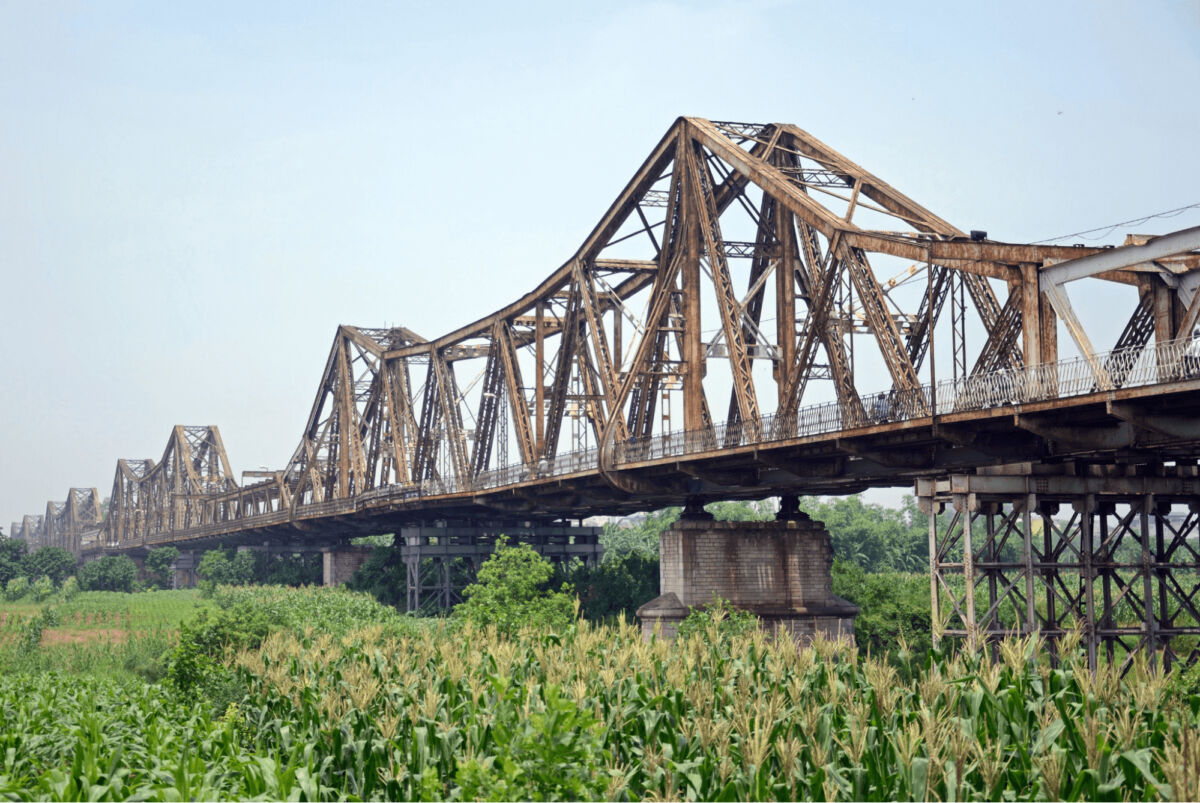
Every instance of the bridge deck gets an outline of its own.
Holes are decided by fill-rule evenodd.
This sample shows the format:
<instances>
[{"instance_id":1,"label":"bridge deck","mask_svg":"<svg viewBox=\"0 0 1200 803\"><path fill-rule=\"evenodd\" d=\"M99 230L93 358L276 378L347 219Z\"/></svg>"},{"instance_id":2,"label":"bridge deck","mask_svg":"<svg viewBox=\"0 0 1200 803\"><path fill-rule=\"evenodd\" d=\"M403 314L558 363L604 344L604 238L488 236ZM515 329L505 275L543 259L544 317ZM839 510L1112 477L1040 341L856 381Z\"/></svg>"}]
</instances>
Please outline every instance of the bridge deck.
<instances>
[{"instance_id":1,"label":"bridge deck","mask_svg":"<svg viewBox=\"0 0 1200 803\"><path fill-rule=\"evenodd\" d=\"M645 510L695 499L758 499L781 494L846 494L874 487L911 485L917 477L1013 462L1076 460L1192 463L1200 440L1200 363L1189 361L1176 370L1179 380L1023 402L993 396L945 393L937 402L938 415L903 415L915 408L901 400L882 413L887 420L866 419L842 429L838 404L804 408L792 422L764 419L756 439L747 430L686 433L618 444L613 470L600 471L598 450L566 454L534 466L511 466L482 475L472 484L437 481L377 488L354 496L194 527L152 534L142 541L107 548L138 549L169 544L344 538L391 531L406 523L442 519L523 521L528 519L569 518ZM1023 372L1008 373L1005 393L1020 393ZM925 399L933 401L929 388L922 389Z\"/></svg>"}]
</instances>

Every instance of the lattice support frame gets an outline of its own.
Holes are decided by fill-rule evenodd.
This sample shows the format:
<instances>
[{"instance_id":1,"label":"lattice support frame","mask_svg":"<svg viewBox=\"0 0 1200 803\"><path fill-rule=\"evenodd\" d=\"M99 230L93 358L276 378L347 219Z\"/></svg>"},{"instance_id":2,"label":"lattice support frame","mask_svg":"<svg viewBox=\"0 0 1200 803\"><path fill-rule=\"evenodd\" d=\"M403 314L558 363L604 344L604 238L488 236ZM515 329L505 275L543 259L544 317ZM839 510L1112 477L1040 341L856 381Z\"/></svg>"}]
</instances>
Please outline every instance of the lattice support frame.
<instances>
[{"instance_id":1,"label":"lattice support frame","mask_svg":"<svg viewBox=\"0 0 1200 803\"><path fill-rule=\"evenodd\" d=\"M504 534L512 544L527 543L537 552L558 565L578 559L588 566L598 565L604 552L598 538L603 528L578 526L497 526L421 526L407 527L397 534L397 542L406 571L406 609L411 612L432 613L450 608L462 601L462 590L475 580L478 568L494 551L498 537Z\"/></svg>"},{"instance_id":2,"label":"lattice support frame","mask_svg":"<svg viewBox=\"0 0 1200 803\"><path fill-rule=\"evenodd\" d=\"M1165 467L1155 476L1130 476L1123 466L1030 466L1026 464L979 475L962 475L917 482L918 501L929 518L931 604L935 645L948 637L963 639L969 649L978 649L1009 635L1041 634L1052 659L1058 661L1059 642L1071 629L1079 630L1092 669L1102 660L1127 666L1136 654L1144 651L1167 668L1180 661L1190 663L1200 657L1200 489L1195 466Z\"/></svg>"}]
</instances>

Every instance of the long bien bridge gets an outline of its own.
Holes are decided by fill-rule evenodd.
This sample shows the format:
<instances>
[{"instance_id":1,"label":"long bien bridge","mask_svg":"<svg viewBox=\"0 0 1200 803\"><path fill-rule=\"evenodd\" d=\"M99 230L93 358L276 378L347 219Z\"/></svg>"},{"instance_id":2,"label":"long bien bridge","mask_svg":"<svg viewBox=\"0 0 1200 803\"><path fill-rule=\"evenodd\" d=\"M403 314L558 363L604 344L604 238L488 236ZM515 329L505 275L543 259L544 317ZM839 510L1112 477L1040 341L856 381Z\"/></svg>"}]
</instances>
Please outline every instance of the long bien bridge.
<instances>
[{"instance_id":1,"label":"long bien bridge","mask_svg":"<svg viewBox=\"0 0 1200 803\"><path fill-rule=\"evenodd\" d=\"M452 563L476 560L501 532L560 557L596 557L595 531L581 519L683 504L685 516L663 539L663 596L644 608L644 619L670 625L682 607L719 593L795 630L850 627L854 608L828 593L828 536L796 509L797 494L849 494L875 486L914 486L929 517L935 632L977 642L1014 630L1056 637L1068 626L1082 626L1093 660L1146 648L1175 661L1177 637L1199 633L1200 369L1200 229L1130 238L1122 248L1015 244L960 230L794 125L733 123L681 117L658 143L574 254L535 288L488 316L431 340L405 328L339 327L297 448L282 469L234 474L216 426L177 426L159 459L118 460L106 516L95 489L77 489L12 528L32 545L61 544L85 558L172 545L182 549L181 577L197 551L220 544L260 549L324 549L332 579L353 562L352 536L393 532L409 566L409 607L453 602ZM782 497L779 523L734 526L705 521L705 501Z\"/></svg>"}]
</instances>

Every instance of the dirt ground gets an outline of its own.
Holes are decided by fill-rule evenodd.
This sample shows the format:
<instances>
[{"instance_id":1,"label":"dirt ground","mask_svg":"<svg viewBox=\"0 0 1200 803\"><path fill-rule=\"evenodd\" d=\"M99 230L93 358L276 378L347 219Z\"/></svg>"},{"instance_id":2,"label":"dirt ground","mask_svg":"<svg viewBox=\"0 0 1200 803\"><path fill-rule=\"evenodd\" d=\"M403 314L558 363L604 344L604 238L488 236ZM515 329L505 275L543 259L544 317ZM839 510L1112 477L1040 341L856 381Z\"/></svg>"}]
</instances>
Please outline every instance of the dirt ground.
<instances>
[{"instance_id":1,"label":"dirt ground","mask_svg":"<svg viewBox=\"0 0 1200 803\"><path fill-rule=\"evenodd\" d=\"M43 631L42 646L49 646L67 644L79 644L95 642L123 643L128 637L128 631L121 629L90 629L84 630L47 628Z\"/></svg>"}]
</instances>

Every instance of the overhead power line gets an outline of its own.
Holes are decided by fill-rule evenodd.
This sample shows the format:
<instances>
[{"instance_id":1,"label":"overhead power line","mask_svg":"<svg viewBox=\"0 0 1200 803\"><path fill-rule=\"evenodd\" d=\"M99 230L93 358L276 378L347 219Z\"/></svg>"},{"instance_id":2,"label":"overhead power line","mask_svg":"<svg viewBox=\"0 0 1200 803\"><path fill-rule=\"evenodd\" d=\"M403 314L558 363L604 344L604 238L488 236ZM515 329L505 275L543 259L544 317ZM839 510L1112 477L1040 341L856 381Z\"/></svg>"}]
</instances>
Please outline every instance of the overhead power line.
<instances>
[{"instance_id":1,"label":"overhead power line","mask_svg":"<svg viewBox=\"0 0 1200 803\"><path fill-rule=\"evenodd\" d=\"M1154 219L1175 217L1188 210L1200 208L1200 202L1138 218L1116 223L1106 226L1058 236L1038 241L1032 244L1042 244L1070 238L1081 237L1090 240L1097 240L1105 237L1118 227L1130 225L1138 225ZM1087 236L1094 234L1097 236Z\"/></svg>"}]
</instances>

